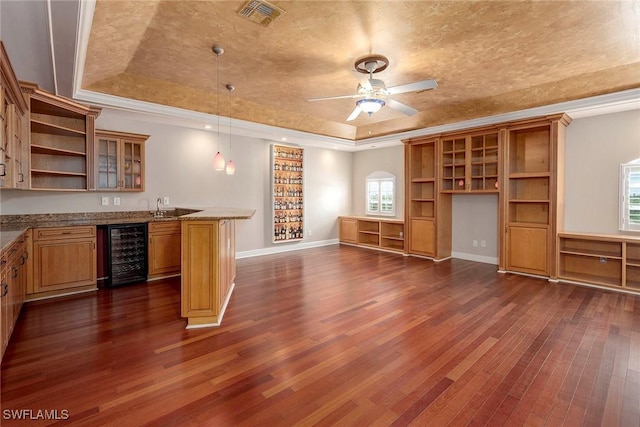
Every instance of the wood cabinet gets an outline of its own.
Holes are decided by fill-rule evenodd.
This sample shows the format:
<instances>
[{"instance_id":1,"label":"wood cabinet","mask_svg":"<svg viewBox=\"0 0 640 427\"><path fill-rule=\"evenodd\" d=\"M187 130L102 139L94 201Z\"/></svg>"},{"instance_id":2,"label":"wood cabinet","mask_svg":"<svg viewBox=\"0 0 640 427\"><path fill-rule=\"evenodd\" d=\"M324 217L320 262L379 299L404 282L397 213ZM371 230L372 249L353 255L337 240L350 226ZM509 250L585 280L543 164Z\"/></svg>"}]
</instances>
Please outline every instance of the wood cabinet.
<instances>
[{"instance_id":1,"label":"wood cabinet","mask_svg":"<svg viewBox=\"0 0 640 427\"><path fill-rule=\"evenodd\" d=\"M464 135L448 136L441 139L441 191L454 193L463 192L492 193L498 192L498 161L499 157L498 130L493 130L489 132Z\"/></svg>"},{"instance_id":2,"label":"wood cabinet","mask_svg":"<svg viewBox=\"0 0 640 427\"><path fill-rule=\"evenodd\" d=\"M33 285L26 299L37 299L37 298L96 289L97 275L96 226L73 226L71 227L39 228L34 229L33 244Z\"/></svg>"},{"instance_id":3,"label":"wood cabinet","mask_svg":"<svg viewBox=\"0 0 640 427\"><path fill-rule=\"evenodd\" d=\"M181 296L182 305L181 310L182 317L187 318L188 327L218 326L221 322L234 285L236 269L235 258L235 225L234 220L222 219L220 220L184 220L181 225L182 241Z\"/></svg>"},{"instance_id":4,"label":"wood cabinet","mask_svg":"<svg viewBox=\"0 0 640 427\"><path fill-rule=\"evenodd\" d=\"M26 289L29 278L30 269L31 231L24 232L14 243L0 253L0 358L3 355L19 315L26 296Z\"/></svg>"},{"instance_id":5,"label":"wood cabinet","mask_svg":"<svg viewBox=\"0 0 640 427\"><path fill-rule=\"evenodd\" d=\"M342 243L346 243L357 244L357 218L353 217L339 217L339 241Z\"/></svg>"},{"instance_id":6,"label":"wood cabinet","mask_svg":"<svg viewBox=\"0 0 640 427\"><path fill-rule=\"evenodd\" d=\"M113 131L97 130L95 137L96 142L94 167L97 190L122 191L144 191L145 176L144 145L149 136L145 135Z\"/></svg>"},{"instance_id":7,"label":"wood cabinet","mask_svg":"<svg viewBox=\"0 0 640 427\"><path fill-rule=\"evenodd\" d=\"M603 286L635 292L640 292L640 237L627 235L590 234L584 233L558 233L558 279L573 282Z\"/></svg>"},{"instance_id":8,"label":"wood cabinet","mask_svg":"<svg viewBox=\"0 0 640 427\"><path fill-rule=\"evenodd\" d=\"M504 156L505 174L505 184L502 189L504 196L503 210L501 215L504 234L500 267L504 270L553 277L555 276L556 233L563 229L563 205L565 128L571 121L566 115L557 115L539 119L512 124L505 129L506 143Z\"/></svg>"},{"instance_id":9,"label":"wood cabinet","mask_svg":"<svg viewBox=\"0 0 640 427\"><path fill-rule=\"evenodd\" d=\"M405 202L406 251L411 254L429 257L436 259L444 259L451 256L451 195L440 191L438 167L439 147L440 146L438 137L412 139L403 141L405 145L405 187L406 191Z\"/></svg>"},{"instance_id":10,"label":"wood cabinet","mask_svg":"<svg viewBox=\"0 0 640 427\"><path fill-rule=\"evenodd\" d=\"M304 230L303 163L303 149L295 147L273 144L271 153L272 163L272 169L273 243L279 243L302 240L304 236Z\"/></svg>"},{"instance_id":11,"label":"wood cabinet","mask_svg":"<svg viewBox=\"0 0 640 427\"><path fill-rule=\"evenodd\" d=\"M29 165L29 157L26 151L28 147L28 137L25 122L28 108L3 44L0 40L0 176L0 188L29 188L25 178Z\"/></svg>"},{"instance_id":12,"label":"wood cabinet","mask_svg":"<svg viewBox=\"0 0 640 427\"><path fill-rule=\"evenodd\" d=\"M153 222L148 223L148 275L150 279L180 274L181 264L181 221L177 220Z\"/></svg>"},{"instance_id":13,"label":"wood cabinet","mask_svg":"<svg viewBox=\"0 0 640 427\"><path fill-rule=\"evenodd\" d=\"M35 190L85 191L93 188L93 178L91 174L95 124L99 111L66 98L54 95L40 89L34 84L22 82L21 87L29 106L30 148L30 189Z\"/></svg>"},{"instance_id":14,"label":"wood cabinet","mask_svg":"<svg viewBox=\"0 0 640 427\"><path fill-rule=\"evenodd\" d=\"M341 217L339 219L339 238L340 242L396 252L404 252L405 248L404 227L404 221L390 218L356 217Z\"/></svg>"}]
</instances>

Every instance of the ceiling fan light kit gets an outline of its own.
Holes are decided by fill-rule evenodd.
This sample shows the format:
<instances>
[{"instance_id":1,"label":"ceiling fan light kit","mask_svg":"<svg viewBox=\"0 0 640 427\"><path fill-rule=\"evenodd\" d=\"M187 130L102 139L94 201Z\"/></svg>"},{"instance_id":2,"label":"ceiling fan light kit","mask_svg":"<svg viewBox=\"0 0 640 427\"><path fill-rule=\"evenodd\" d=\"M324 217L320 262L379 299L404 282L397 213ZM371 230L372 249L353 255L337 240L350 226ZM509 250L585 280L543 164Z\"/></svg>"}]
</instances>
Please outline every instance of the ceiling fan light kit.
<instances>
[{"instance_id":1,"label":"ceiling fan light kit","mask_svg":"<svg viewBox=\"0 0 640 427\"><path fill-rule=\"evenodd\" d=\"M361 78L357 76L360 81L357 87L357 93L352 95L346 95L309 99L309 101L315 101L336 99L357 98L364 98L357 101L355 108L346 120L350 121L354 120L359 116L360 112L365 112L370 116L379 111L382 107L387 106L404 114L410 116L416 114L417 110L409 106L390 98L389 95L413 92L417 92L437 88L437 83L434 79L420 81L387 88L383 80L373 78L373 74L384 70L389 66L389 61L385 56L379 55L370 55L362 57L355 61L354 68L357 73L366 74L368 78Z\"/></svg>"},{"instance_id":2,"label":"ceiling fan light kit","mask_svg":"<svg viewBox=\"0 0 640 427\"><path fill-rule=\"evenodd\" d=\"M362 112L367 113L370 117L374 113L378 111L385 106L384 100L376 98L367 98L356 101L356 105Z\"/></svg>"}]
</instances>

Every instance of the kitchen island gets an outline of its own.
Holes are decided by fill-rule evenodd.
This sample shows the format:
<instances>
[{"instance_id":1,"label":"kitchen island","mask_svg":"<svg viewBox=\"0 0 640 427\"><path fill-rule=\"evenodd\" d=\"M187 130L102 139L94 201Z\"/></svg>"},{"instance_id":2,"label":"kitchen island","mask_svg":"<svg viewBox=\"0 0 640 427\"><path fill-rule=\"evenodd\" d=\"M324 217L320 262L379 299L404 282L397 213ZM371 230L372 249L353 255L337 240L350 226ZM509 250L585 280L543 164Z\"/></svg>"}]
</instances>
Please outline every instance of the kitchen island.
<instances>
[{"instance_id":1,"label":"kitchen island","mask_svg":"<svg viewBox=\"0 0 640 427\"><path fill-rule=\"evenodd\" d=\"M64 273L64 285L59 285L60 289L43 293L34 288L33 283L26 283L26 299L38 299L96 290L96 227L114 224L141 223L167 224L180 221L180 240L176 251L180 260L179 271L182 275L181 306L182 316L187 318L187 328L219 325L234 285L235 275L235 220L250 219L256 211L248 209L202 207L198 208L177 208L160 212L149 211L101 212L57 214L41 214L0 216L0 247L4 253L23 237L28 230L53 230L66 237L74 237L74 230L93 229L86 252L71 245L66 253L76 249L80 251L68 257L72 266L93 264L89 280L82 274L83 282L74 276L72 280L67 277L73 269L62 262L56 262L54 267ZM34 268L37 272L41 256L36 255L25 257L35 264ZM61 259L62 249L55 247L51 259ZM92 262L77 263L77 254L89 257ZM34 251L29 242L27 250L30 254Z\"/></svg>"},{"instance_id":2,"label":"kitchen island","mask_svg":"<svg viewBox=\"0 0 640 427\"><path fill-rule=\"evenodd\" d=\"M181 316L187 319L187 328L219 326L234 288L236 271L235 256L235 220L248 219L253 216L255 210L228 208L211 208L178 217L182 224L181 300Z\"/></svg>"}]
</instances>

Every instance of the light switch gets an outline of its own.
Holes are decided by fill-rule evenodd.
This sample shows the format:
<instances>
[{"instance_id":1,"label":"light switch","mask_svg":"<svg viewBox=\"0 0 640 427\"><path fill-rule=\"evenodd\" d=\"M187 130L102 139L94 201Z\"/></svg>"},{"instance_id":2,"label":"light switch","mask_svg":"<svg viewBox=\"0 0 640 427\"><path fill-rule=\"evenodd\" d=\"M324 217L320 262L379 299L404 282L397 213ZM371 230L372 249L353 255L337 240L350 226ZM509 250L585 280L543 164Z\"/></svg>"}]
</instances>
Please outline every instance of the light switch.
<instances>
[{"instance_id":1,"label":"light switch","mask_svg":"<svg viewBox=\"0 0 640 427\"><path fill-rule=\"evenodd\" d=\"M119 206L120 204L120 197L114 197L113 202L115 206Z\"/></svg>"},{"instance_id":2,"label":"light switch","mask_svg":"<svg viewBox=\"0 0 640 427\"><path fill-rule=\"evenodd\" d=\"M163 198L163 205L167 206L170 203L169 198L170 197L166 196L164 197Z\"/></svg>"}]
</instances>

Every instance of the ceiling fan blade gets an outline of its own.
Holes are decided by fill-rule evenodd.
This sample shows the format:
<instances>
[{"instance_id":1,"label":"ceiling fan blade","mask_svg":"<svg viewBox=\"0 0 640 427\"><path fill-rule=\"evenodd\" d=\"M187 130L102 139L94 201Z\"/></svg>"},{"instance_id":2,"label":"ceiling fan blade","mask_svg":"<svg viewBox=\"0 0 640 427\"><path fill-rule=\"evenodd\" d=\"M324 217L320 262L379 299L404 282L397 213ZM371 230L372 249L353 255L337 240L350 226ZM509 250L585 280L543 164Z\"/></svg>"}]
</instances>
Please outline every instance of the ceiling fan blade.
<instances>
[{"instance_id":1,"label":"ceiling fan blade","mask_svg":"<svg viewBox=\"0 0 640 427\"><path fill-rule=\"evenodd\" d=\"M369 76L361 73L355 70L352 70L353 74L360 84L361 87L368 91L369 91L373 90L369 81Z\"/></svg>"},{"instance_id":2,"label":"ceiling fan blade","mask_svg":"<svg viewBox=\"0 0 640 427\"><path fill-rule=\"evenodd\" d=\"M346 120L346 121L350 121L355 120L358 116L360 114L361 110L359 106L356 106L352 113L350 115Z\"/></svg>"},{"instance_id":3,"label":"ceiling fan blade","mask_svg":"<svg viewBox=\"0 0 640 427\"><path fill-rule=\"evenodd\" d=\"M386 103L387 105L388 106L409 116L416 114L419 111L409 106L399 102L393 99L388 99Z\"/></svg>"},{"instance_id":4,"label":"ceiling fan blade","mask_svg":"<svg viewBox=\"0 0 640 427\"><path fill-rule=\"evenodd\" d=\"M354 94L352 95L346 95L329 97L313 98L306 100L309 101L319 101L337 99L341 99L356 98L364 96L365 95L359 94Z\"/></svg>"},{"instance_id":5,"label":"ceiling fan blade","mask_svg":"<svg viewBox=\"0 0 640 427\"><path fill-rule=\"evenodd\" d=\"M426 80L397 86L387 88L388 94L397 94L409 92L414 92L423 90L434 89L438 86L436 80Z\"/></svg>"}]
</instances>

